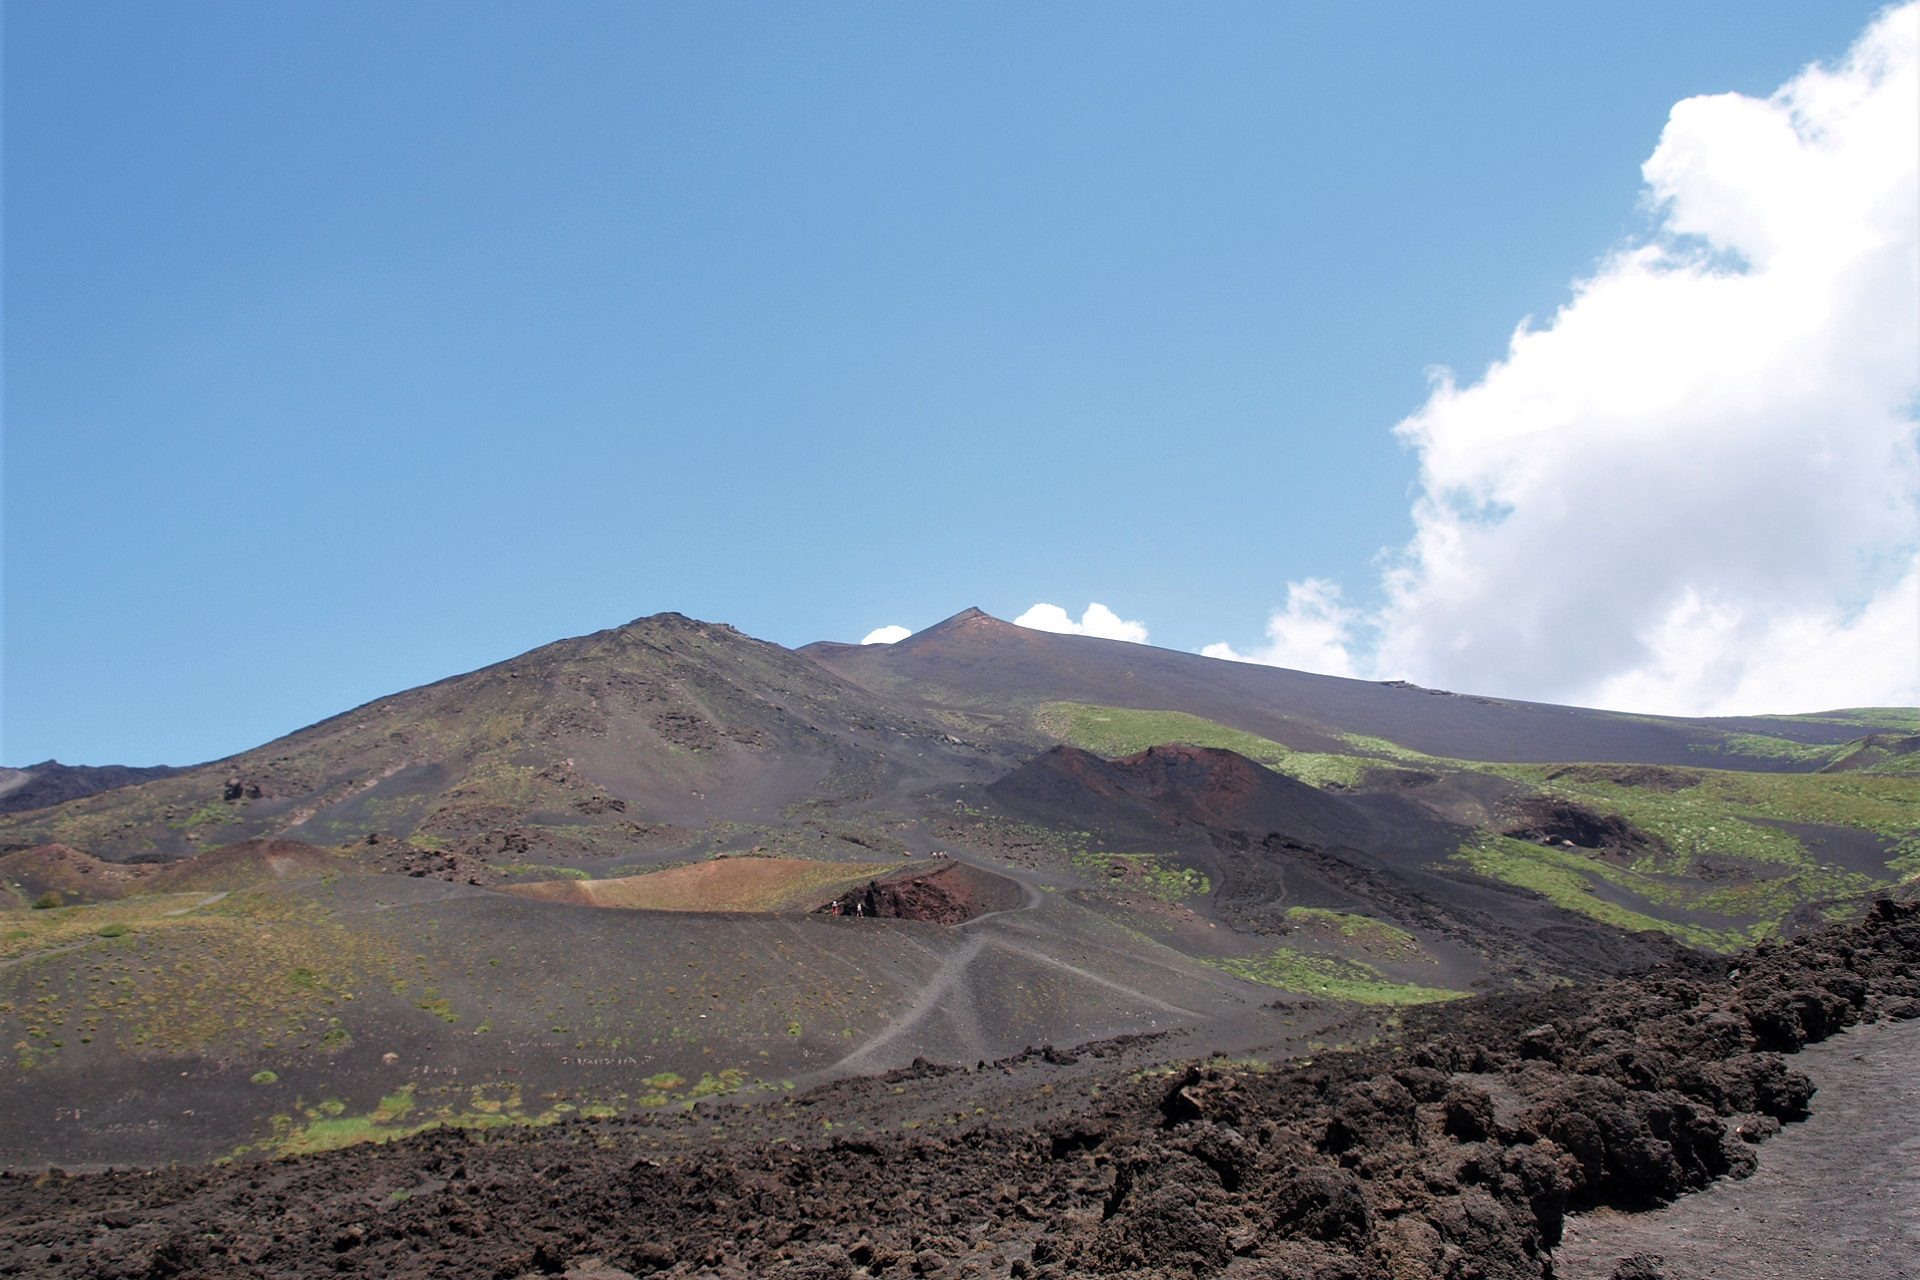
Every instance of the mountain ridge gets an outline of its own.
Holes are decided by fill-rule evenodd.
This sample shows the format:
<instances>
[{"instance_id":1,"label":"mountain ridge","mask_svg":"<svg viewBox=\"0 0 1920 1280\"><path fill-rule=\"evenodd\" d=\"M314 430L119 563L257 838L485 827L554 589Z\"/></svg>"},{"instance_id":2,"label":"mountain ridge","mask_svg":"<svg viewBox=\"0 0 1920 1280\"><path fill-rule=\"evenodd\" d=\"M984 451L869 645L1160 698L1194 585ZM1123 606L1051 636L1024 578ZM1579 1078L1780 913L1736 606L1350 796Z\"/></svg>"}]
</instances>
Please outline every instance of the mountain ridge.
<instances>
[{"instance_id":1,"label":"mountain ridge","mask_svg":"<svg viewBox=\"0 0 1920 1280\"><path fill-rule=\"evenodd\" d=\"M1800 930L1920 883L1920 789L1907 712L1716 725L1448 697L1022 628L972 609L895 646L784 647L678 614L650 615L369 702L228 759L0 819L0 1086L16 1104L0 1115L0 1163L193 1160L299 1151L426 1126L546 1125L573 1111L655 1113L727 1094L786 1091L916 1065L999 1061L1039 1047L1125 1037L1142 1066L1190 1051L1292 1055L1377 1034L1406 1006L1492 992L1523 994Z\"/></svg>"}]
</instances>

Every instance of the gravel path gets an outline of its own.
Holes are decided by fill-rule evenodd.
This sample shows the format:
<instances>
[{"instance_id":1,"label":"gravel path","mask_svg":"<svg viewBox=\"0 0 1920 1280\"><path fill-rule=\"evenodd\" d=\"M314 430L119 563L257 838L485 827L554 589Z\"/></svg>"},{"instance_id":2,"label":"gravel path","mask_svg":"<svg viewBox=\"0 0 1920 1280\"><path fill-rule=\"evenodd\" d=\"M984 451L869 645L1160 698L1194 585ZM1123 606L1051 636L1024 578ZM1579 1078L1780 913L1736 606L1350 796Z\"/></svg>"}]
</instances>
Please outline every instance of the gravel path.
<instances>
[{"instance_id":1,"label":"gravel path","mask_svg":"<svg viewBox=\"0 0 1920 1280\"><path fill-rule=\"evenodd\" d=\"M1657 1255L1668 1280L1920 1280L1920 1020L1860 1026L1788 1059L1818 1085L1811 1116L1761 1147L1758 1173L1743 1182L1724 1182L1659 1211L1631 1215L1605 1211L1570 1219L1555 1271L1564 1280L1608 1280L1619 1260L1634 1254Z\"/></svg>"}]
</instances>

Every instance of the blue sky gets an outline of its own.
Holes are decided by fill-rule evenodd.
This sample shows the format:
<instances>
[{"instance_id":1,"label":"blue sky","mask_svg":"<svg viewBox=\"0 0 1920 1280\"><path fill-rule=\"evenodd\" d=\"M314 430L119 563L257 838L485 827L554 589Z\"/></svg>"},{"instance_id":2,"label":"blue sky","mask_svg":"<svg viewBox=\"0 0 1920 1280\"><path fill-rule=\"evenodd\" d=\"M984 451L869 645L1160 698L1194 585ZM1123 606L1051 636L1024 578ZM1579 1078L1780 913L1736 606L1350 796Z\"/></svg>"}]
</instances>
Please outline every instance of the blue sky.
<instances>
[{"instance_id":1,"label":"blue sky","mask_svg":"<svg viewBox=\"0 0 1920 1280\"><path fill-rule=\"evenodd\" d=\"M1392 430L1429 401L1431 366L1477 377L1527 316L1550 316L1609 252L1649 232L1642 171L1676 103L1700 93L1770 94L1813 60L1842 58L1874 7L1742 2L1679 5L967 5L7 4L5 14L4 762L185 763L238 751L362 701L650 612L674 609L789 644L929 623L971 604L1011 618L1041 600L1146 620L1155 644L1252 652L1292 582L1340 582L1357 610L1383 596L1377 556L1415 536L1419 458Z\"/></svg>"}]
</instances>

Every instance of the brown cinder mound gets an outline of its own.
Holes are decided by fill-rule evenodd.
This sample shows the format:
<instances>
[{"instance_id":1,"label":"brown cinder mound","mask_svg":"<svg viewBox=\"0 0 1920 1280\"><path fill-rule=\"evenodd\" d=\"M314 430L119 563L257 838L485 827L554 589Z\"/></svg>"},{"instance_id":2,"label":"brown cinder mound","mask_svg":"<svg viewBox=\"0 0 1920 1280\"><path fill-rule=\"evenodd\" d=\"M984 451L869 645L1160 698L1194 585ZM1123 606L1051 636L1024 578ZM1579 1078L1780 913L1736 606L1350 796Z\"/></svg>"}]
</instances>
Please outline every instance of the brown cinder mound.
<instances>
[{"instance_id":1,"label":"brown cinder mound","mask_svg":"<svg viewBox=\"0 0 1920 1280\"><path fill-rule=\"evenodd\" d=\"M104 862L83 851L64 844L54 843L0 855L0 881L13 888L20 902L41 902L60 905L115 899L145 888L155 868L148 866L127 866ZM11 900L0 894L0 903Z\"/></svg>"},{"instance_id":2,"label":"brown cinder mound","mask_svg":"<svg viewBox=\"0 0 1920 1280\"><path fill-rule=\"evenodd\" d=\"M995 799L1022 815L1074 819L1095 812L1165 828L1185 824L1212 829L1283 833L1319 844L1349 844L1363 841L1374 832L1374 819L1366 808L1265 768L1239 754L1222 749L1169 744L1112 761L1073 747L1053 747L999 780L988 789Z\"/></svg>"},{"instance_id":3,"label":"brown cinder mound","mask_svg":"<svg viewBox=\"0 0 1920 1280\"><path fill-rule=\"evenodd\" d=\"M817 908L817 912L868 918L892 918L956 925L992 912L1009 909L1020 904L1022 893L1018 884L1007 878L967 864L952 863L927 873L903 874L874 880Z\"/></svg>"}]
</instances>

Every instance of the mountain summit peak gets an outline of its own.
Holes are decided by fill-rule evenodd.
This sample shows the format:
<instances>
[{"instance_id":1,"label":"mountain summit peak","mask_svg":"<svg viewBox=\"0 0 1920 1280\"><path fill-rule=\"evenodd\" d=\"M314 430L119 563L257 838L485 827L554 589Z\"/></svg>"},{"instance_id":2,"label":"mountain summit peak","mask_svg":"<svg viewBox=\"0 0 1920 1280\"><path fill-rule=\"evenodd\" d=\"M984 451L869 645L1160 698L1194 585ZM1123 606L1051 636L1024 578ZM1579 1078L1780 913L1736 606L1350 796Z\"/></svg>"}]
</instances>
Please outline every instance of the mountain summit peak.
<instances>
[{"instance_id":1,"label":"mountain summit peak","mask_svg":"<svg viewBox=\"0 0 1920 1280\"><path fill-rule=\"evenodd\" d=\"M976 639L1015 634L1022 630L1013 624L992 615L977 607L969 607L933 625L912 634L895 647L909 649L956 639Z\"/></svg>"},{"instance_id":2,"label":"mountain summit peak","mask_svg":"<svg viewBox=\"0 0 1920 1280\"><path fill-rule=\"evenodd\" d=\"M928 631L945 630L961 628L1000 627L1009 627L1014 625L992 615L977 607L968 607L928 629Z\"/></svg>"}]
</instances>

